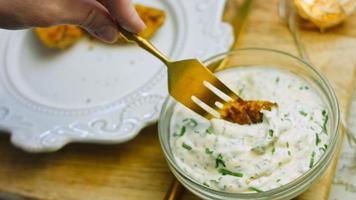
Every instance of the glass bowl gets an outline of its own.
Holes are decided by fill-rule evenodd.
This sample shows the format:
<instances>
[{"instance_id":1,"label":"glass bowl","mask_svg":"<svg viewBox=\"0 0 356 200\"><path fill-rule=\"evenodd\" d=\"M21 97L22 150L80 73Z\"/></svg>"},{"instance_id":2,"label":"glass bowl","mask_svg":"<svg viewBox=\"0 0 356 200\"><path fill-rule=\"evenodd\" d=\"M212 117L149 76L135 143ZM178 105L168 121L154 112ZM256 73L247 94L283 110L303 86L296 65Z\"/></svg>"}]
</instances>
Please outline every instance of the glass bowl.
<instances>
[{"instance_id":1,"label":"glass bowl","mask_svg":"<svg viewBox=\"0 0 356 200\"><path fill-rule=\"evenodd\" d=\"M295 74L307 81L319 94L325 103L329 114L329 134L330 136L328 148L313 167L304 174L293 181L287 184L268 191L257 193L235 193L219 191L206 187L187 175L176 163L170 147L170 122L175 106L178 103L171 97L167 97L164 104L160 115L159 124L159 138L162 149L171 171L176 177L185 187L198 196L204 199L253 199L257 200L268 199L290 199L300 194L311 186L310 185L320 178L328 167L337 149L338 144L340 141L339 127L340 113L337 99L333 90L328 81L312 66L308 63L292 55L278 50L257 48L249 48L245 49L240 49L214 56L204 61L205 65L215 72L217 72L228 68L244 66L244 67L255 66L272 67L286 70Z\"/></svg>"}]
</instances>

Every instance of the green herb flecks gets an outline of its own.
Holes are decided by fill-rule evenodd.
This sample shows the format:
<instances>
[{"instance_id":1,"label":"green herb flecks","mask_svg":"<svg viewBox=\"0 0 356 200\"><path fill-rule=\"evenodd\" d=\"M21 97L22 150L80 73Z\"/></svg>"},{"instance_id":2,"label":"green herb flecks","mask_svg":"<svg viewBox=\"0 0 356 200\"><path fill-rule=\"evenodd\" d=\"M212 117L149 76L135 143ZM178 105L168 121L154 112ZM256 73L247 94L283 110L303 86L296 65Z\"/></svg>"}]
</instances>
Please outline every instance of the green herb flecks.
<instances>
[{"instance_id":1,"label":"green herb flecks","mask_svg":"<svg viewBox=\"0 0 356 200\"><path fill-rule=\"evenodd\" d=\"M299 89L302 90L308 90L310 88L307 86L300 86Z\"/></svg>"},{"instance_id":2,"label":"green herb flecks","mask_svg":"<svg viewBox=\"0 0 356 200\"><path fill-rule=\"evenodd\" d=\"M312 168L314 164L314 162L315 152L313 151L311 155L311 158L309 164L309 168Z\"/></svg>"},{"instance_id":3,"label":"green herb flecks","mask_svg":"<svg viewBox=\"0 0 356 200\"><path fill-rule=\"evenodd\" d=\"M282 179L277 179L276 181L278 184L281 180Z\"/></svg>"},{"instance_id":4,"label":"green herb flecks","mask_svg":"<svg viewBox=\"0 0 356 200\"><path fill-rule=\"evenodd\" d=\"M233 172L224 168L220 168L219 170L219 174L220 173L223 175L229 175L239 177L243 177L243 174L239 172Z\"/></svg>"},{"instance_id":5,"label":"green herb flecks","mask_svg":"<svg viewBox=\"0 0 356 200\"><path fill-rule=\"evenodd\" d=\"M315 133L316 136L315 143L317 147L321 141L319 135L320 134Z\"/></svg>"},{"instance_id":6,"label":"green herb flecks","mask_svg":"<svg viewBox=\"0 0 356 200\"><path fill-rule=\"evenodd\" d=\"M264 191L256 187L251 186L250 188L249 186L249 189L254 191L258 193L260 193Z\"/></svg>"},{"instance_id":7,"label":"green herb flecks","mask_svg":"<svg viewBox=\"0 0 356 200\"><path fill-rule=\"evenodd\" d=\"M193 128L197 126L198 124L196 120L192 118L187 118L182 121Z\"/></svg>"},{"instance_id":8,"label":"green herb flecks","mask_svg":"<svg viewBox=\"0 0 356 200\"><path fill-rule=\"evenodd\" d=\"M179 134L174 133L173 135L176 136L181 137L185 134L186 130L186 127L184 126L182 126L180 130Z\"/></svg>"},{"instance_id":9,"label":"green herb flecks","mask_svg":"<svg viewBox=\"0 0 356 200\"><path fill-rule=\"evenodd\" d=\"M288 150L288 155L291 156L291 152L292 151Z\"/></svg>"},{"instance_id":10,"label":"green herb flecks","mask_svg":"<svg viewBox=\"0 0 356 200\"><path fill-rule=\"evenodd\" d=\"M192 150L192 147L183 142L182 145L182 147L188 150L188 151Z\"/></svg>"},{"instance_id":11,"label":"green herb flecks","mask_svg":"<svg viewBox=\"0 0 356 200\"><path fill-rule=\"evenodd\" d=\"M322 129L323 127L323 132L326 134L328 134L327 129L328 115L326 114L324 115L323 113L324 119L323 125Z\"/></svg>"},{"instance_id":12,"label":"green herb flecks","mask_svg":"<svg viewBox=\"0 0 356 200\"><path fill-rule=\"evenodd\" d=\"M203 182L203 185L207 187L211 187L205 182Z\"/></svg>"},{"instance_id":13,"label":"green herb flecks","mask_svg":"<svg viewBox=\"0 0 356 200\"><path fill-rule=\"evenodd\" d=\"M270 137L274 137L273 136L274 131L271 129L268 130L268 134Z\"/></svg>"},{"instance_id":14,"label":"green herb flecks","mask_svg":"<svg viewBox=\"0 0 356 200\"><path fill-rule=\"evenodd\" d=\"M328 146L326 145L328 144L324 144L322 148L321 146L319 149L325 152L326 151Z\"/></svg>"},{"instance_id":15,"label":"green herb flecks","mask_svg":"<svg viewBox=\"0 0 356 200\"><path fill-rule=\"evenodd\" d=\"M307 116L307 113L303 111L299 111L299 113L303 116Z\"/></svg>"},{"instance_id":16,"label":"green herb flecks","mask_svg":"<svg viewBox=\"0 0 356 200\"><path fill-rule=\"evenodd\" d=\"M272 149L271 153L272 151L272 156L274 154L276 150L275 146L273 146Z\"/></svg>"},{"instance_id":17,"label":"green herb flecks","mask_svg":"<svg viewBox=\"0 0 356 200\"><path fill-rule=\"evenodd\" d=\"M206 154L210 155L214 152L208 148L206 148L205 151Z\"/></svg>"},{"instance_id":18,"label":"green herb flecks","mask_svg":"<svg viewBox=\"0 0 356 200\"><path fill-rule=\"evenodd\" d=\"M286 142L286 147L289 148L289 142Z\"/></svg>"},{"instance_id":19,"label":"green herb flecks","mask_svg":"<svg viewBox=\"0 0 356 200\"><path fill-rule=\"evenodd\" d=\"M226 167L225 162L224 164L223 158L221 154L220 153L216 159L216 163L215 168L218 168L221 164L221 166Z\"/></svg>"},{"instance_id":20,"label":"green herb flecks","mask_svg":"<svg viewBox=\"0 0 356 200\"><path fill-rule=\"evenodd\" d=\"M206 133L211 134L213 134L213 128L210 126L206 131Z\"/></svg>"},{"instance_id":21,"label":"green herb flecks","mask_svg":"<svg viewBox=\"0 0 356 200\"><path fill-rule=\"evenodd\" d=\"M279 83L280 79L279 77L276 77L275 82L278 83Z\"/></svg>"}]
</instances>

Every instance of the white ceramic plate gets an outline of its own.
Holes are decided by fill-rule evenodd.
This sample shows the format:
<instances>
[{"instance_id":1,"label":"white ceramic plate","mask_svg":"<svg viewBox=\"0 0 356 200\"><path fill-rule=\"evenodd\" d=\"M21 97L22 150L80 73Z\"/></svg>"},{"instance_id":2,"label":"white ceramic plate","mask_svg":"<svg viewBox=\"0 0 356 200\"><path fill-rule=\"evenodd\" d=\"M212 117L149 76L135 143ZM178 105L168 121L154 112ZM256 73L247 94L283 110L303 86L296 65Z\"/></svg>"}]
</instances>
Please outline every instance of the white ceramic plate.
<instances>
[{"instance_id":1,"label":"white ceramic plate","mask_svg":"<svg viewBox=\"0 0 356 200\"><path fill-rule=\"evenodd\" d=\"M41 46L31 31L10 31L0 30L0 129L7 131L11 134L11 141L17 146L27 151L33 152L54 151L59 149L69 142L120 143L131 139L138 134L142 128L157 120L163 99L167 95L166 78L166 69L158 60L135 45L110 46L84 39L68 50L61 52L51 51ZM138 2L166 10L167 19L164 25L150 41L169 57L175 59L197 57L201 59L228 50L233 39L231 27L221 21L225 1L219 0L143 0Z\"/></svg>"}]
</instances>

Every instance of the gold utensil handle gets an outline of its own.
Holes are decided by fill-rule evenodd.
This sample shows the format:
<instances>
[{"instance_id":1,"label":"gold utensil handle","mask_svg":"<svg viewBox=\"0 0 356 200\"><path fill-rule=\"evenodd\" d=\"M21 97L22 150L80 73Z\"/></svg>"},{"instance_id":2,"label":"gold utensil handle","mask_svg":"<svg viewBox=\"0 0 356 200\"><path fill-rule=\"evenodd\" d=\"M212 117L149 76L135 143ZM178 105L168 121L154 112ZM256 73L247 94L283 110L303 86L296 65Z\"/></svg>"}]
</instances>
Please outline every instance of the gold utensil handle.
<instances>
[{"instance_id":1,"label":"gold utensil handle","mask_svg":"<svg viewBox=\"0 0 356 200\"><path fill-rule=\"evenodd\" d=\"M174 178L174 180L171 185L163 200L179 200L182 194L183 187L179 182L178 180Z\"/></svg>"},{"instance_id":2,"label":"gold utensil handle","mask_svg":"<svg viewBox=\"0 0 356 200\"><path fill-rule=\"evenodd\" d=\"M118 24L118 28L121 34L129 41L131 41L135 43L162 61L166 65L171 62L167 57L163 54L147 40L145 38L141 37L136 34L129 31L128 31L119 25Z\"/></svg>"}]
</instances>

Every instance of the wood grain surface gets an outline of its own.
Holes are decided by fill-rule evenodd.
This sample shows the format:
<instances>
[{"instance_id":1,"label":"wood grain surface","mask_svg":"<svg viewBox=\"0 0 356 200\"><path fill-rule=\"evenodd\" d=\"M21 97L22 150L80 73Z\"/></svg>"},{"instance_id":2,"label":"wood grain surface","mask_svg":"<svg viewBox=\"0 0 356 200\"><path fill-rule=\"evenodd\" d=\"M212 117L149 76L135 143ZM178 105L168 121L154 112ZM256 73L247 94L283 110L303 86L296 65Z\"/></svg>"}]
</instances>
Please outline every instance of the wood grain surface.
<instances>
[{"instance_id":1,"label":"wood grain surface","mask_svg":"<svg viewBox=\"0 0 356 200\"><path fill-rule=\"evenodd\" d=\"M145 129L134 139L124 144L110 146L89 144L72 144L55 153L47 154L29 154L17 149L10 144L8 137L1 136L0 141L0 196L23 197L29 199L58 200L74 200L83 199L87 200L140 199L162 199L173 178L164 159L158 140L156 124ZM355 81L356 71L356 15L354 14L345 24L321 34L315 29L302 30L301 36L311 61L330 81L336 91L343 114L346 117L348 105L350 103L352 87ZM277 8L278 0L267 1L261 0L256 0L248 20L247 26L237 47L260 47L273 48L289 52L296 55L297 53L293 40L284 23L279 17ZM336 158L325 175L306 192L296 199L302 200L323 200L327 199L335 168ZM186 190L181 199L199 199Z\"/></svg>"}]
</instances>

